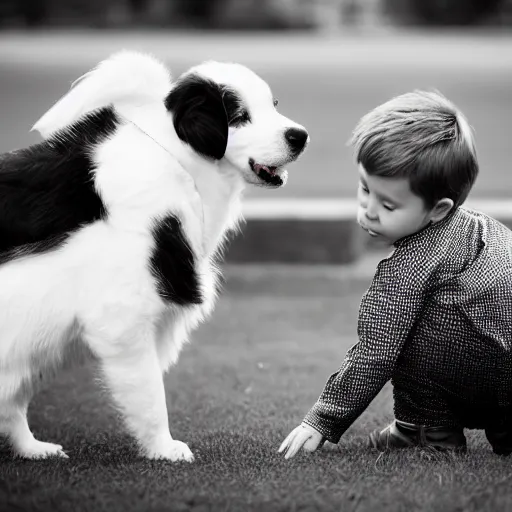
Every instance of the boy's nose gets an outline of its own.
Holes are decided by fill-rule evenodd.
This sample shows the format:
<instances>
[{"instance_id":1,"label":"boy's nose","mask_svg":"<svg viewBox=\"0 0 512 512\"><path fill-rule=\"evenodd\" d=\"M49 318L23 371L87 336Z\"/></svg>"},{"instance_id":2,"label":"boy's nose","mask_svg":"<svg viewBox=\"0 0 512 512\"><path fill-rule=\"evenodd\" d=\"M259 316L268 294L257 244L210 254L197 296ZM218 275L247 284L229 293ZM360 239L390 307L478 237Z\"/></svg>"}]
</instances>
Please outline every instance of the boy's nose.
<instances>
[{"instance_id":1,"label":"boy's nose","mask_svg":"<svg viewBox=\"0 0 512 512\"><path fill-rule=\"evenodd\" d=\"M365 210L365 215L368 220L373 220L371 221L377 220L377 213L375 207L374 201L370 199L368 199Z\"/></svg>"},{"instance_id":2,"label":"boy's nose","mask_svg":"<svg viewBox=\"0 0 512 512\"><path fill-rule=\"evenodd\" d=\"M377 215L373 212L367 209L365 212L365 215L368 220L372 220L373 221L377 220Z\"/></svg>"}]
</instances>

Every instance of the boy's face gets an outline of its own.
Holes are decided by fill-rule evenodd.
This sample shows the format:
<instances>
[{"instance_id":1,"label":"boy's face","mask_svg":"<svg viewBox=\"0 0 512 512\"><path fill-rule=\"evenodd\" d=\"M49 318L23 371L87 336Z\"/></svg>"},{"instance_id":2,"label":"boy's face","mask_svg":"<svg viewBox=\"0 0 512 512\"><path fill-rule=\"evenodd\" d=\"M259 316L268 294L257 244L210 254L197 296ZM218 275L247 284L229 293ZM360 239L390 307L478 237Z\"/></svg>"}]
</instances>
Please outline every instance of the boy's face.
<instances>
[{"instance_id":1,"label":"boy's face","mask_svg":"<svg viewBox=\"0 0 512 512\"><path fill-rule=\"evenodd\" d=\"M393 178L368 175L360 163L359 168L358 205L359 203L357 219L360 226L372 236L392 244L401 238L412 234L422 229L432 220L431 215L432 211L425 207L423 199L413 193L410 188L409 180L405 178Z\"/></svg>"}]
</instances>

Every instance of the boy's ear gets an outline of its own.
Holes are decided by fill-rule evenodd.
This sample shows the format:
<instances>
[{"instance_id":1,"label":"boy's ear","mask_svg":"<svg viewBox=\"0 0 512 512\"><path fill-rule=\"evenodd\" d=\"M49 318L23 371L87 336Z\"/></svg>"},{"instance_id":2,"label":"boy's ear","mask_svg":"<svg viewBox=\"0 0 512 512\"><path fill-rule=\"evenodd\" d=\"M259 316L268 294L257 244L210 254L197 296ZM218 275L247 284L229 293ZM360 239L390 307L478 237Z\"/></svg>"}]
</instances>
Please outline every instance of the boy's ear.
<instances>
[{"instance_id":1,"label":"boy's ear","mask_svg":"<svg viewBox=\"0 0 512 512\"><path fill-rule=\"evenodd\" d=\"M449 198L441 198L437 203L432 209L430 215L430 220L434 223L438 222L442 220L450 213L454 206L453 200Z\"/></svg>"}]
</instances>

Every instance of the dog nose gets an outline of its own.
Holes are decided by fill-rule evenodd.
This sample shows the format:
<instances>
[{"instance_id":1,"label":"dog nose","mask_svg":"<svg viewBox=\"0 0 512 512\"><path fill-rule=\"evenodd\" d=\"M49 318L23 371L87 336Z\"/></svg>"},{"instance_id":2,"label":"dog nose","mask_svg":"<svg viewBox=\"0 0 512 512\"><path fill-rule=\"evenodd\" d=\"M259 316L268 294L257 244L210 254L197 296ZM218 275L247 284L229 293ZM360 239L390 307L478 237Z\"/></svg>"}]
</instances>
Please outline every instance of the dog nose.
<instances>
[{"instance_id":1,"label":"dog nose","mask_svg":"<svg viewBox=\"0 0 512 512\"><path fill-rule=\"evenodd\" d=\"M303 149L307 141L308 137L308 132L303 129L293 128L288 128L285 133L285 138L292 151L296 154L300 153Z\"/></svg>"}]
</instances>

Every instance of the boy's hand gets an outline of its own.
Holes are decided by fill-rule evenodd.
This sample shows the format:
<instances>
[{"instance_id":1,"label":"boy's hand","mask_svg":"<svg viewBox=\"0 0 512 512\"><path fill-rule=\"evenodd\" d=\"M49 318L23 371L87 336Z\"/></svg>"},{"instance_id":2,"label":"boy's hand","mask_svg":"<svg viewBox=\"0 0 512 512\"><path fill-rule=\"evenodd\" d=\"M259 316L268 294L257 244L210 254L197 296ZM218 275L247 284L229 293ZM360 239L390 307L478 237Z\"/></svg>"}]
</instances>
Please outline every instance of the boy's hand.
<instances>
[{"instance_id":1,"label":"boy's hand","mask_svg":"<svg viewBox=\"0 0 512 512\"><path fill-rule=\"evenodd\" d=\"M303 447L304 451L312 452L318 449L323 444L325 440L322 435L322 434L312 427L304 423L295 428L286 438L281 445L278 451L280 453L286 450L285 459L291 458Z\"/></svg>"}]
</instances>

